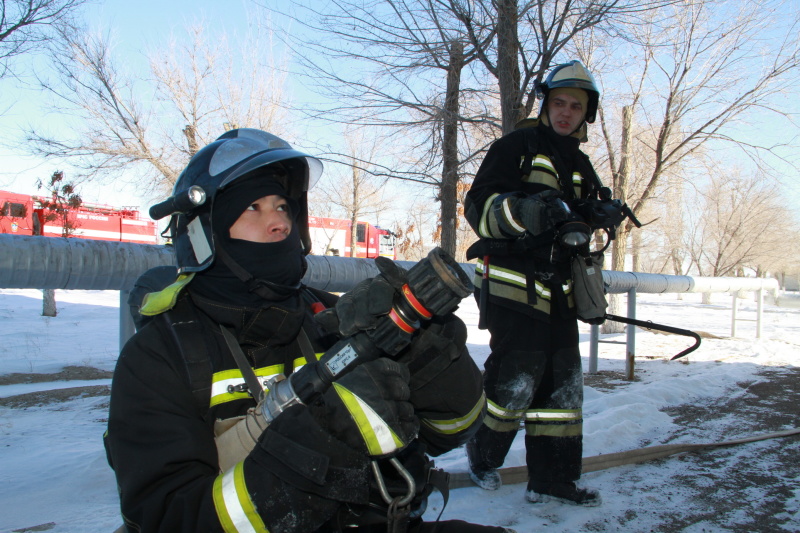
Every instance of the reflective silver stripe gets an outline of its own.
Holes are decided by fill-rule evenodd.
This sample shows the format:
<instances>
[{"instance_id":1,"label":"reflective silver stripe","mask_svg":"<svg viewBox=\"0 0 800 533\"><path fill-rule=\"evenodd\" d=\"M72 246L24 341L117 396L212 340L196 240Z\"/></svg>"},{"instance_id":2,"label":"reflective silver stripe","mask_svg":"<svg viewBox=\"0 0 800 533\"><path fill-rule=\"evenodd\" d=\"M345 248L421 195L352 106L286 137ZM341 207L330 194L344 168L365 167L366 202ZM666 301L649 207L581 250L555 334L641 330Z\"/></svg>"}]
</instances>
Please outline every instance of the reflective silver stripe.
<instances>
[{"instance_id":1,"label":"reflective silver stripe","mask_svg":"<svg viewBox=\"0 0 800 533\"><path fill-rule=\"evenodd\" d=\"M548 157L539 153L534 160L532 166L535 167L540 167L545 169L555 174L557 173L554 166Z\"/></svg>"},{"instance_id":2,"label":"reflective silver stripe","mask_svg":"<svg viewBox=\"0 0 800 533\"><path fill-rule=\"evenodd\" d=\"M510 226L518 232L522 233L527 229L518 223L514 217L511 211L510 206L510 201L511 197L506 197L502 202L502 208L505 219L509 226Z\"/></svg>"},{"instance_id":3,"label":"reflective silver stripe","mask_svg":"<svg viewBox=\"0 0 800 533\"><path fill-rule=\"evenodd\" d=\"M493 416L499 418L511 420L517 420L521 419L526 409L509 409L501 406L490 400L488 400L487 405L489 413Z\"/></svg>"},{"instance_id":4,"label":"reflective silver stripe","mask_svg":"<svg viewBox=\"0 0 800 533\"><path fill-rule=\"evenodd\" d=\"M515 284L523 287L527 286L525 275L516 271L496 266L490 266L489 277ZM476 274L483 274L483 259L478 259L476 267Z\"/></svg>"},{"instance_id":5,"label":"reflective silver stripe","mask_svg":"<svg viewBox=\"0 0 800 533\"><path fill-rule=\"evenodd\" d=\"M489 223L488 219L494 199L499 196L499 193L495 193L490 196L484 203L483 211L479 225L479 233L481 237L490 238L494 238L494 236L489 229Z\"/></svg>"},{"instance_id":6,"label":"reflective silver stripe","mask_svg":"<svg viewBox=\"0 0 800 533\"><path fill-rule=\"evenodd\" d=\"M525 275L519 272L504 268L490 265L489 278L489 293L494 296L528 305L544 313L549 314L550 310L551 291L544 284L534 279L534 285L538 298L534 304L530 304L527 289L527 279ZM478 259L476 266L474 278L474 284L479 287L482 281L483 267L483 259Z\"/></svg>"},{"instance_id":7,"label":"reflective silver stripe","mask_svg":"<svg viewBox=\"0 0 800 533\"><path fill-rule=\"evenodd\" d=\"M548 422L571 421L582 419L582 410L536 410L534 411L527 411L525 414L526 421L533 422Z\"/></svg>"},{"instance_id":8,"label":"reflective silver stripe","mask_svg":"<svg viewBox=\"0 0 800 533\"><path fill-rule=\"evenodd\" d=\"M551 297L551 291L541 283L535 280L535 288L538 295L545 299L549 300Z\"/></svg>"},{"instance_id":9,"label":"reflective silver stripe","mask_svg":"<svg viewBox=\"0 0 800 533\"><path fill-rule=\"evenodd\" d=\"M251 397L246 391L238 392L229 392L227 388L231 385L235 386L245 384L245 381L239 369L231 369L214 373L212 378L210 406L214 406L226 402ZM269 379L283 373L283 365L271 365L271 366L255 369L255 373L261 383L264 390L268 390L262 384Z\"/></svg>"},{"instance_id":10,"label":"reflective silver stripe","mask_svg":"<svg viewBox=\"0 0 800 533\"><path fill-rule=\"evenodd\" d=\"M437 420L423 419L422 422L436 431L443 434L455 434L473 425L482 412L483 405L487 402L483 393L480 399L469 413L465 416L460 418L448 420Z\"/></svg>"}]
</instances>

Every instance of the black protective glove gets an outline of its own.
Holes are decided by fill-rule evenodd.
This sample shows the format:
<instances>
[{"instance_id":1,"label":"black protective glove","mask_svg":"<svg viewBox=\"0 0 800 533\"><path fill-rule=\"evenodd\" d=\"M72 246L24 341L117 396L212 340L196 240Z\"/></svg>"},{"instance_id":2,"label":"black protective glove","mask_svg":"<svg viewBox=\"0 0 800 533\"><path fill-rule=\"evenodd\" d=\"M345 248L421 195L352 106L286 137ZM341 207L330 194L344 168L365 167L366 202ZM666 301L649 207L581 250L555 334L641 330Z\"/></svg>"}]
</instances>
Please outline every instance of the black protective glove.
<instances>
[{"instance_id":1,"label":"black protective glove","mask_svg":"<svg viewBox=\"0 0 800 533\"><path fill-rule=\"evenodd\" d=\"M568 212L560 192L553 190L531 195L517 199L512 208L515 218L519 220L529 233L536 236L554 228L568 219Z\"/></svg>"},{"instance_id":2,"label":"black protective glove","mask_svg":"<svg viewBox=\"0 0 800 533\"><path fill-rule=\"evenodd\" d=\"M379 257L374 261L380 272L378 276L360 282L352 289L340 297L334 309L328 309L317 314L315 318L327 331L338 334L344 337L352 335L360 331L374 329L379 319L390 312L395 292L400 290L403 284L407 282L406 271L387 258Z\"/></svg>"},{"instance_id":3,"label":"black protective glove","mask_svg":"<svg viewBox=\"0 0 800 533\"><path fill-rule=\"evenodd\" d=\"M359 365L333 383L320 402L312 406L312 413L320 425L343 442L371 457L389 456L402 449L415 439L419 430L419 422L409 401L410 393L408 383L410 378L409 369L404 365L385 357Z\"/></svg>"}]
</instances>

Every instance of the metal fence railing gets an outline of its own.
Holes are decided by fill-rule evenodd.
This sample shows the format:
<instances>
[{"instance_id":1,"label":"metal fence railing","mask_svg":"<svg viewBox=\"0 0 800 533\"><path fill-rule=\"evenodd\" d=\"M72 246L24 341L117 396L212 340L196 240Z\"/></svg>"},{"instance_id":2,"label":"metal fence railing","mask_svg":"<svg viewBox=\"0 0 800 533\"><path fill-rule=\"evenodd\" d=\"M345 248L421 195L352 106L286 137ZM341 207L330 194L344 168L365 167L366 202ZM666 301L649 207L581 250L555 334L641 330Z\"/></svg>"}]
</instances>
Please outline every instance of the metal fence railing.
<instances>
[{"instance_id":1,"label":"metal fence railing","mask_svg":"<svg viewBox=\"0 0 800 533\"><path fill-rule=\"evenodd\" d=\"M140 274L153 267L174 264L171 247L107 241L0 234L0 288L66 289L89 290L120 290L120 348L133 333L133 325L127 302L128 294ZM732 293L734 297L731 335L735 335L736 313L736 299L743 292L755 292L757 301L756 336L761 337L763 303L765 294L769 294L774 304L796 306L800 299L778 295L778 282L774 279L729 277L717 278L666 275L631 272L602 271L608 293L628 293L628 318L636 318L636 293ZM308 272L302 280L309 286L332 292L345 292L361 281L378 273L373 260L328 256L308 256ZM590 339L590 372L597 372L599 327L592 325ZM635 356L635 326L626 329L626 353L631 365ZM471 278L474 273L474 264L460 264ZM400 266L410 268L414 263L399 261Z\"/></svg>"}]
</instances>

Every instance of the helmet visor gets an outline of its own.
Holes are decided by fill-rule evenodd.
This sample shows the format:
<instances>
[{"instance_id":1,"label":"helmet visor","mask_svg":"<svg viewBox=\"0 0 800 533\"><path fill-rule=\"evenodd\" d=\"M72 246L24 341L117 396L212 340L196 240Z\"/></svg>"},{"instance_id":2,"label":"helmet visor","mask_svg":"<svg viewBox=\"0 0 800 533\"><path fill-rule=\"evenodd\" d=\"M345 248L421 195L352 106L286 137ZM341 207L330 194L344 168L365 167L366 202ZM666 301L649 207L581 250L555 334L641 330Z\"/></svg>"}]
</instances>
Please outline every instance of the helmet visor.
<instances>
[{"instance_id":1,"label":"helmet visor","mask_svg":"<svg viewBox=\"0 0 800 533\"><path fill-rule=\"evenodd\" d=\"M238 136L229 140L220 146L209 163L209 174L213 177L231 171L218 186L223 187L238 178L263 166L289 159L299 159L304 161L307 168L307 175L304 183L300 184L301 191L306 191L314 185L322 173L323 167L320 161L304 153L294 150L287 142L272 134L259 130L243 128L237 131Z\"/></svg>"}]
</instances>

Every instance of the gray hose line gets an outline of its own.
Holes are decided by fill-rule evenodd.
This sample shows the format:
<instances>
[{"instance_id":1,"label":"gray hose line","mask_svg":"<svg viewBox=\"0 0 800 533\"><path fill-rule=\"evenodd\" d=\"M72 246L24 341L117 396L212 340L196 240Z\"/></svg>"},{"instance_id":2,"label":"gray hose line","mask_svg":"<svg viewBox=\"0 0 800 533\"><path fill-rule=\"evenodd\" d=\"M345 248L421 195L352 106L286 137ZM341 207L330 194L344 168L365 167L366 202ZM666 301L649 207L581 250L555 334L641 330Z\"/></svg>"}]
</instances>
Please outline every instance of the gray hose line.
<instances>
[{"instance_id":1,"label":"gray hose line","mask_svg":"<svg viewBox=\"0 0 800 533\"><path fill-rule=\"evenodd\" d=\"M583 458L583 473L592 472L630 464L634 464L666 457L680 453L741 444L763 440L785 437L800 434L800 428L788 430L715 443L687 444L670 444L647 447L621 452L605 454ZM528 478L527 466L506 467L498 470L504 484L513 484L527 482ZM467 473L451 473L449 483L451 489L475 486Z\"/></svg>"}]
</instances>

